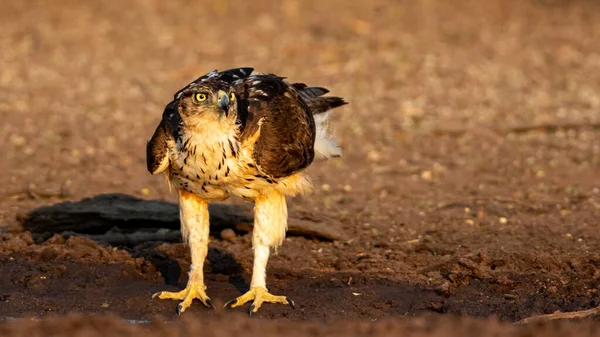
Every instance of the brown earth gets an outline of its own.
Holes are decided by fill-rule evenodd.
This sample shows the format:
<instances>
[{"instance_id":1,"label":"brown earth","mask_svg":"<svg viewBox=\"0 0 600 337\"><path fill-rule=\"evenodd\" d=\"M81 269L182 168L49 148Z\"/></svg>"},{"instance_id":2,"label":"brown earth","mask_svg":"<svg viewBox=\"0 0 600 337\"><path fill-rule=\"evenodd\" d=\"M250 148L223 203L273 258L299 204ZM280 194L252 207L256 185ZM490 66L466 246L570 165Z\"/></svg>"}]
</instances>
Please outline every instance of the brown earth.
<instances>
[{"instance_id":1,"label":"brown earth","mask_svg":"<svg viewBox=\"0 0 600 337\"><path fill-rule=\"evenodd\" d=\"M516 326L511 323L536 314L589 309L600 305L600 76L600 4L595 1L538 0L440 1L229 1L4 1L0 5L0 140L3 145L0 181L0 304L0 335L156 335L196 333L261 335L546 336L600 336L598 316L573 322L565 320ZM330 242L292 236L269 262L268 283L272 292L294 298L297 309L267 304L250 320L241 309L211 311L196 303L179 319L175 314L176 302L151 300L152 293L185 285L190 253L183 244L154 241L114 248L68 232L37 243L20 225L24 214L41 206L115 191L148 199L176 200L162 178L146 173L144 147L173 92L205 72L237 66L250 66L314 85L324 86L352 103L334 113L335 130L346 152L342 159L313 165L309 171L316 189L312 195L289 200L291 212L338 221L349 240ZM206 275L209 294L218 305L247 289L252 263L251 239L246 233L222 238L218 233L211 238Z\"/></svg>"}]
</instances>

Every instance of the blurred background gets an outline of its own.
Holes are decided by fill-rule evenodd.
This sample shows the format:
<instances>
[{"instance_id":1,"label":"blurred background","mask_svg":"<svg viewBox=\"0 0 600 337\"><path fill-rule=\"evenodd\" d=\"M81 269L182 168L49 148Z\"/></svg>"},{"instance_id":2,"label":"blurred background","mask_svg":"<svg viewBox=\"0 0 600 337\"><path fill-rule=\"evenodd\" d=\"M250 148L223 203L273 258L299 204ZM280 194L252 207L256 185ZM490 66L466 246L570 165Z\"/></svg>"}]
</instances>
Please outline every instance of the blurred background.
<instances>
[{"instance_id":1,"label":"blurred background","mask_svg":"<svg viewBox=\"0 0 600 337\"><path fill-rule=\"evenodd\" d=\"M556 167L573 164L564 157L598 167L599 150L596 133L560 130L562 124L593 125L600 121L600 43L600 6L596 1L407 0L341 1L295 0L246 2L225 0L203 1L38 1L4 1L0 6L0 142L2 146L0 193L6 206L0 208L0 220L6 225L18 211L46 201L22 196L24 190L42 195L57 190L72 199L104 192L124 192L147 198L173 199L162 177L152 177L145 169L145 146L173 93L195 78L214 69L249 66L312 85L323 86L352 103L334 113L335 130L345 150L344 159L314 166L311 172L320 201L304 200L305 206L317 209L346 202L326 196L327 191L347 193L351 204L345 212L358 212L372 206L391 217L402 211L401 201L407 198L419 203L478 188L489 179L516 187L532 177L544 178L548 161ZM535 140L517 141L512 131L549 125L559 125L558 140L553 136L551 151L540 153ZM422 183L446 183L446 188L430 188ZM523 161L523 166L509 168L514 161ZM472 180L474 172L485 177Z\"/></svg>"},{"instance_id":2,"label":"blurred background","mask_svg":"<svg viewBox=\"0 0 600 337\"><path fill-rule=\"evenodd\" d=\"M124 193L147 199L177 200L162 176L152 176L146 170L145 147L174 93L197 77L215 69L248 66L315 86L324 86L351 103L332 112L334 131L344 150L343 158L311 166L308 170L316 189L312 195L290 199L290 217L327 227L348 239L331 242L292 236L268 265L275 287L311 309L290 312L285 308L270 306L272 317L373 319L430 312L502 318L513 322L535 313L587 309L598 305L600 278L600 136L600 2L593 0L369 0L193 1L127 0L121 1L23 0L0 3L0 230L22 231L17 220L24 213L39 206L111 192ZM23 285L23 269L39 282L37 264L1 260L2 288L11 293L11 306L2 306L9 316L35 311L106 310L93 296L114 290L109 309L133 317L172 312L175 304L151 301L148 294L165 286L156 269L143 269L154 257L178 259L183 267L189 251L180 244L145 246L125 252L83 242L76 250L59 237L44 245L34 245L30 235L0 236L0 251L18 256L25 250L45 261L43 250L48 244L61 254L82 251L73 263L82 267L81 280L53 278L61 286L87 285L85 297L68 299L49 285L35 306L30 306L31 290ZM251 236L246 233L210 238L214 261L226 261L225 255L247 272L252 267ZM87 257L120 255L118 259L135 266L136 284L119 269L96 285L88 282L109 262L98 260L89 269ZM208 278L213 296L224 299L238 293L214 263Z\"/></svg>"}]
</instances>

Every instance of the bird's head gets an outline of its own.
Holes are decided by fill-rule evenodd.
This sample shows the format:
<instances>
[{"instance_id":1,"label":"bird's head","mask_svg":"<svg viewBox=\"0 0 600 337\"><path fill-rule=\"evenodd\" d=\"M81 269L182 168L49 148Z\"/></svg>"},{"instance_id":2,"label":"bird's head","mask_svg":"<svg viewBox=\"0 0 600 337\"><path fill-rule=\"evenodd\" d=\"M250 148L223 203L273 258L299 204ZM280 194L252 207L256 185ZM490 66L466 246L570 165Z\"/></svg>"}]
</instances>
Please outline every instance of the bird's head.
<instances>
[{"instance_id":1,"label":"bird's head","mask_svg":"<svg viewBox=\"0 0 600 337\"><path fill-rule=\"evenodd\" d=\"M237 101L236 96L230 87L224 83L199 83L199 84L188 88L182 91L178 99L178 110L185 124L191 125L213 121L224 122L231 122L235 120L237 108Z\"/></svg>"}]
</instances>

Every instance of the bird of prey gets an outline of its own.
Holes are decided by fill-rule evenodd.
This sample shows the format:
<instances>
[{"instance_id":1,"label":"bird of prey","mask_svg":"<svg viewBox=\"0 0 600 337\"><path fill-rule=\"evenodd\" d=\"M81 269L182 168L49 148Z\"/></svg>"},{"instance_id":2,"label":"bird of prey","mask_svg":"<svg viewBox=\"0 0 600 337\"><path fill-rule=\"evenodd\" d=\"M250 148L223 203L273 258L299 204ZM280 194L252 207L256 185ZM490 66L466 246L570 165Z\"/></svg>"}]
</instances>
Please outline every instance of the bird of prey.
<instances>
[{"instance_id":1,"label":"bird of prey","mask_svg":"<svg viewBox=\"0 0 600 337\"><path fill-rule=\"evenodd\" d=\"M209 222L208 203L234 196L255 202L253 236L254 263L249 291L225 304L235 307L253 301L248 311L251 316L265 302L295 305L288 297L271 295L266 288L266 266L271 250L281 245L285 237L287 226L286 196L301 194L310 190L311 185L304 171L315 159L325 159L341 156L341 150L329 131L328 122L329 110L347 104L342 98L326 96L328 89L308 86L301 83L289 83L284 78L271 74L253 73L254 68L237 68L219 72L214 71L200 77L177 92L165 109L161 121L147 144L147 167L151 174L165 173L171 187L178 189L182 237L191 249L191 266L187 286L180 292L159 292L152 297L181 300L177 308L179 315L189 307L193 299L198 299L207 307L214 307L205 290L203 268L209 236Z\"/></svg>"}]
</instances>

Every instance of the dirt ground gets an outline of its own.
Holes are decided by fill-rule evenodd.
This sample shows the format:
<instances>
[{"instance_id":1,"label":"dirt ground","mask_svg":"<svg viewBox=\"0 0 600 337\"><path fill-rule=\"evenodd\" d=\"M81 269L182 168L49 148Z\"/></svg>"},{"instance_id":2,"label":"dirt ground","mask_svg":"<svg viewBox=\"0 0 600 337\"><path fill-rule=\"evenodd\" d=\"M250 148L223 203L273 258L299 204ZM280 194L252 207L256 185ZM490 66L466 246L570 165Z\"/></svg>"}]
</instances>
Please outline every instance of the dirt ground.
<instances>
[{"instance_id":1,"label":"dirt ground","mask_svg":"<svg viewBox=\"0 0 600 337\"><path fill-rule=\"evenodd\" d=\"M3 145L0 184L0 335L101 335L154 336L202 332L218 336L334 335L473 336L600 336L599 317L522 325L511 324L532 315L589 309L600 305L600 44L600 5L597 1L537 0L513 1L308 0L258 1L122 1L1 1L0 7L0 141ZM183 288L187 279L190 251L181 243L152 242L113 248L77 235L58 235L37 244L18 219L37 207L116 191L146 199L176 200L162 177L151 176L145 169L145 146L172 94L202 73L239 66L248 66L328 89L351 103L334 112L335 130L345 151L342 159L313 165L309 170L315 189L313 194L288 200L291 212L328 218L340 224L349 240L330 242L290 236L269 263L267 282L272 292L293 298L298 308L267 304L250 320L243 309L209 311L197 302L178 319L174 301L151 300L153 292ZM251 235L239 234L224 241L218 233L211 238L206 274L208 293L218 307L247 289L252 267Z\"/></svg>"}]
</instances>

